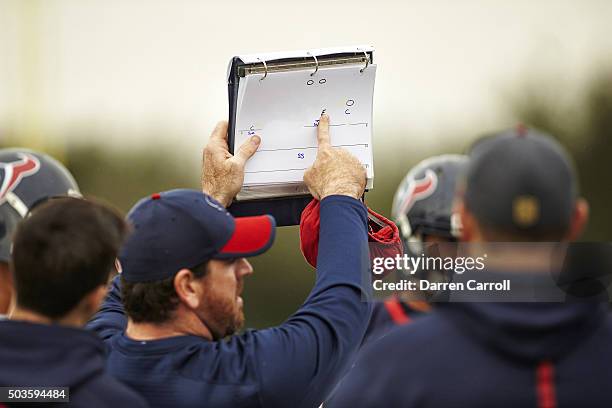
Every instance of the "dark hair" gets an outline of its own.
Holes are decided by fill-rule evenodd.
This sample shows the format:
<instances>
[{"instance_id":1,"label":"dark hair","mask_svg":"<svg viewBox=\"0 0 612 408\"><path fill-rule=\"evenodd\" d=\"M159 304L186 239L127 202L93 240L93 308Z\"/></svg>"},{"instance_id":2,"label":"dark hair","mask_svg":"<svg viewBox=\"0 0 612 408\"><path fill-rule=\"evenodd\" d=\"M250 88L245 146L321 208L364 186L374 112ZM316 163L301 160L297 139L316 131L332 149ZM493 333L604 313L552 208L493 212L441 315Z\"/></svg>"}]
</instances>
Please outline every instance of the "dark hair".
<instances>
[{"instance_id":1,"label":"dark hair","mask_svg":"<svg viewBox=\"0 0 612 408\"><path fill-rule=\"evenodd\" d=\"M127 226L120 214L109 206L96 202L78 198L65 197L53 199L39 206L25 219L18 226L14 237L11 267L14 276L18 305L53 319L61 318L69 312L89 293L97 287L106 283L127 230Z\"/></svg>"},{"instance_id":2,"label":"dark hair","mask_svg":"<svg viewBox=\"0 0 612 408\"><path fill-rule=\"evenodd\" d=\"M179 303L179 299L174 286L174 281L176 274L172 276L161 280L149 282L129 282L122 278L121 280L122 288L122 300L125 311L132 320L137 323L142 322L153 323L157 324L166 322L171 319ZM196 278L200 278L206 275L208 271L208 261L190 269Z\"/></svg>"}]
</instances>

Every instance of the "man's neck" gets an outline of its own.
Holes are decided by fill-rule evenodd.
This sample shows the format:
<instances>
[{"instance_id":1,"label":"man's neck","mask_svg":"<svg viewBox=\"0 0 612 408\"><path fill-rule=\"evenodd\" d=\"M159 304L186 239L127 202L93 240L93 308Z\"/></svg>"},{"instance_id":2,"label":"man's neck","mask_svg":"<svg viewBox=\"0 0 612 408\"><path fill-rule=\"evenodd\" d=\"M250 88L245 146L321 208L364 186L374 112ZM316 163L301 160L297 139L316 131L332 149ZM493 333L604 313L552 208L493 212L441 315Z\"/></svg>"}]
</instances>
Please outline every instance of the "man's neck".
<instances>
[{"instance_id":1,"label":"man's neck","mask_svg":"<svg viewBox=\"0 0 612 408\"><path fill-rule=\"evenodd\" d=\"M126 335L130 338L134 340L150 341L164 338L188 335L192 335L202 337L212 341L213 337L209 329L196 317L191 319L185 319L181 320L173 319L168 322L162 323L135 322L129 319L126 331Z\"/></svg>"},{"instance_id":2,"label":"man's neck","mask_svg":"<svg viewBox=\"0 0 612 408\"><path fill-rule=\"evenodd\" d=\"M527 243L529 242L510 242L506 243L496 242L471 242L466 253L475 257L487 257L484 262L486 270L490 271L517 272L538 272L551 271L556 267L555 262L558 258L555 254L558 246L551 243L541 242Z\"/></svg>"},{"instance_id":3,"label":"man's neck","mask_svg":"<svg viewBox=\"0 0 612 408\"><path fill-rule=\"evenodd\" d=\"M11 320L23 321L32 323L43 324L55 324L70 327L81 328L85 323L84 319L78 317L71 314L69 314L59 319L53 319L43 315L21 307L17 306L10 316Z\"/></svg>"}]
</instances>

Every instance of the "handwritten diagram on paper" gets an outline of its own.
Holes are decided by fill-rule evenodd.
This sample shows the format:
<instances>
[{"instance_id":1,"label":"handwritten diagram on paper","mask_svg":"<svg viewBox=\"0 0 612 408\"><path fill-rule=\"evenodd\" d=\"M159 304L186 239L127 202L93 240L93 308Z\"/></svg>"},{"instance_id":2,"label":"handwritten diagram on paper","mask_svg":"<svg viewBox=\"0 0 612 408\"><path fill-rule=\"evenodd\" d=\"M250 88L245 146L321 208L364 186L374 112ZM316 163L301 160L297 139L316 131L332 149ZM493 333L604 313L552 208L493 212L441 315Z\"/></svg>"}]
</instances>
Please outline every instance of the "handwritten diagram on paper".
<instances>
[{"instance_id":1,"label":"handwritten diagram on paper","mask_svg":"<svg viewBox=\"0 0 612 408\"><path fill-rule=\"evenodd\" d=\"M264 79L262 75L249 75L241 79L237 98L235 145L236 149L253 134L260 135L262 142L257 152L247 163L245 171L245 187L258 185L302 183L303 173L315 160L317 152L317 140L316 136L318 121L323 111L330 116L330 134L332 145L345 148L357 157L367 169L368 185L373 181L372 147L372 104L376 67L373 63L361 72L363 65L321 68L312 76L312 70L277 72L269 73Z\"/></svg>"}]
</instances>

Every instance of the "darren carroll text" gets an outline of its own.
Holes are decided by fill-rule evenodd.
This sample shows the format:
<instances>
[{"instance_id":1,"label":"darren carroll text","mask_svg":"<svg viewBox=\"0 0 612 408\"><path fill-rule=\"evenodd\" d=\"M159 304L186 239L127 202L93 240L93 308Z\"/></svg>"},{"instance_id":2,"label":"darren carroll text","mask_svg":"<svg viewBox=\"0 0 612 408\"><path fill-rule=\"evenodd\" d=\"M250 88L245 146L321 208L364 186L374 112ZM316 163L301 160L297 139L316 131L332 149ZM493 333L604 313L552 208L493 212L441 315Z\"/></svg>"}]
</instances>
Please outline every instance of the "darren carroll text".
<instances>
[{"instance_id":1,"label":"darren carroll text","mask_svg":"<svg viewBox=\"0 0 612 408\"><path fill-rule=\"evenodd\" d=\"M476 280L469 280L466 282L431 282L427 280L414 281L406 280L401 280L398 282L384 282L381 280L373 280L373 287L375 291L412 291L416 290L429 291L462 291L466 290L475 291L510 291L510 280L506 279L501 282L480 282Z\"/></svg>"}]
</instances>

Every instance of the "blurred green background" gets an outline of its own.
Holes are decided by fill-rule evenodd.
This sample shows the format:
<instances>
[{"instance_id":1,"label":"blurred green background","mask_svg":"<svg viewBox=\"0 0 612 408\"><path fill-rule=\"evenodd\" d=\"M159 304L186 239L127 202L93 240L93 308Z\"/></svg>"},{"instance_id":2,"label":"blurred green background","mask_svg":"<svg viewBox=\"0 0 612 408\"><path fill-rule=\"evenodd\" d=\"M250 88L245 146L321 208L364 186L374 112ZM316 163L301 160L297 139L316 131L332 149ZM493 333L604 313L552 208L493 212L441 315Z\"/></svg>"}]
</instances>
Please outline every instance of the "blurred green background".
<instances>
[{"instance_id":1,"label":"blurred green background","mask_svg":"<svg viewBox=\"0 0 612 408\"><path fill-rule=\"evenodd\" d=\"M33 1L0 0L0 146L32 147L55 155L73 172L84 194L102 197L126 212L138 199L153 192L174 188L199 188L201 150L214 121L227 115L224 75L225 64L234 53L373 42L377 46L378 70L374 117L375 189L365 197L369 206L388 217L395 188L412 165L433 154L465 152L473 140L486 133L522 123L545 130L559 139L570 151L579 171L581 191L591 204L591 220L583 240L609 241L612 234L612 189L608 179L612 174L612 30L608 18L612 13L609 1L518 3L511 6L503 2L466 1L461 7L447 2L418 3L384 1L353 11L332 4L324 28L310 27L310 16L295 16L299 8L272 1L266 3L268 14L258 13L261 7L239 2L264 28L248 37L228 33L223 21L215 23L216 15L226 15L229 6L191 2L67 0ZM314 281L314 270L306 264L300 252L297 226L279 229L273 249L252 261L256 273L245 283L246 326L258 328L280 323L303 303ZM371 21L372 31L354 29L353 21ZM285 36L265 26L280 22ZM499 30L500 21L507 23L507 30Z\"/></svg>"},{"instance_id":2,"label":"blurred green background","mask_svg":"<svg viewBox=\"0 0 612 408\"><path fill-rule=\"evenodd\" d=\"M508 101L508 108L516 117L517 122L526 123L547 131L559 138L570 151L579 171L581 191L591 204L591 220L583 240L610 241L612 228L612 190L609 178L612 174L612 69L595 75L584 92L584 97L575 100L572 106L563 107L555 103L554 95L535 88L526 88L521 98ZM140 198L152 192L175 188L199 188L200 166L184 162L170 149L151 148L139 150L118 151L97 147L76 145L67 147L63 154L63 161L75 176L84 194L102 197L111 202L125 212ZM274 246L269 252L252 260L255 272L245 286L245 309L248 327L264 327L279 323L298 307L307 295L314 281L314 271L304 260L299 249L298 227L279 228ZM375 153L376 173L376 187L366 197L368 205L387 216L390 212L391 200L398 184L411 166L431 155L451 152L464 153L470 142L480 136L467 134L461 138L461 143L448 143L432 148L413 151L407 145L392 149L378 148ZM5 146L13 145L9 140L3 140Z\"/></svg>"}]
</instances>

